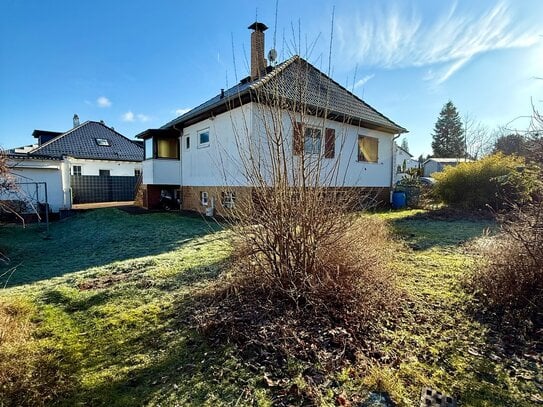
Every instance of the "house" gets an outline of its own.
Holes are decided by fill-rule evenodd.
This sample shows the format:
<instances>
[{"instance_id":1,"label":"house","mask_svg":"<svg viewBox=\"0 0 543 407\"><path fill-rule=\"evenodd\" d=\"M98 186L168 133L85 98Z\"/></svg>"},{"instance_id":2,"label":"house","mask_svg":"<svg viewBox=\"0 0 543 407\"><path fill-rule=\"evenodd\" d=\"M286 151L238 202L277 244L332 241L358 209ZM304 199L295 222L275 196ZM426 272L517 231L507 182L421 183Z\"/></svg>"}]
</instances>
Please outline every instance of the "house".
<instances>
[{"instance_id":1,"label":"house","mask_svg":"<svg viewBox=\"0 0 543 407\"><path fill-rule=\"evenodd\" d=\"M38 143L6 151L8 166L24 194L34 204L45 203L46 195L50 208L53 212L71 208L73 204L94 202L125 201L134 200L136 182L141 176L143 149L142 145L125 137L102 122L88 121L80 124L78 116L74 115L73 128L66 132L56 132L41 130L34 130L33 135Z\"/></svg>"},{"instance_id":2,"label":"house","mask_svg":"<svg viewBox=\"0 0 543 407\"><path fill-rule=\"evenodd\" d=\"M462 162L471 162L472 160L464 158L430 158L423 162L423 175L428 178L433 173L442 171L445 167L450 166L455 166Z\"/></svg>"},{"instance_id":3,"label":"house","mask_svg":"<svg viewBox=\"0 0 543 407\"><path fill-rule=\"evenodd\" d=\"M396 144L395 146L396 150L396 181L400 180L406 176L409 170L414 169L419 169L419 163L417 160L413 159L413 155Z\"/></svg>"},{"instance_id":4,"label":"house","mask_svg":"<svg viewBox=\"0 0 543 407\"><path fill-rule=\"evenodd\" d=\"M254 148L261 160L266 161L266 127L271 124L263 107L272 100L281 104L282 114L278 130L284 139L284 146L295 158L301 151L311 154L321 154L331 163L337 164L341 174L335 186L359 189L361 194L371 192L379 201L388 203L396 169L394 140L407 130L382 114L299 56L294 56L281 63L269 65L264 56L264 32L267 28L262 22L251 24L251 74L229 89L221 91L214 97L157 129L148 129L135 137L145 140L145 159L143 163L142 206L152 208L159 204L161 193L167 191L180 199L182 209L206 213L217 212L224 215L241 195L248 196L251 192L251 185L244 175L241 166L242 152ZM300 116L299 95L308 113L303 120ZM269 55L272 61L276 54L272 49ZM242 139L240 133L249 136ZM301 76L304 80L302 85L299 80Z\"/></svg>"}]
</instances>

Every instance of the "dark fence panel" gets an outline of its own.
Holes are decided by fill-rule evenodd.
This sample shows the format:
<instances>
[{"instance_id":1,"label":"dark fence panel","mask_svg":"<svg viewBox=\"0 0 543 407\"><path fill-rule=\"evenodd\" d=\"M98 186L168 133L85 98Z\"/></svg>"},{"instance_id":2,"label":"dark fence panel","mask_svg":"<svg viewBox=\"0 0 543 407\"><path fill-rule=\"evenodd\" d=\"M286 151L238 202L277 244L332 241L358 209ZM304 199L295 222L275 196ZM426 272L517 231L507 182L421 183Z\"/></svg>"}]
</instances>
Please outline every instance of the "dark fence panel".
<instances>
[{"instance_id":1,"label":"dark fence panel","mask_svg":"<svg viewBox=\"0 0 543 407\"><path fill-rule=\"evenodd\" d=\"M73 204L102 202L123 201L131 201L135 199L137 176L100 176L72 175L71 180Z\"/></svg>"}]
</instances>

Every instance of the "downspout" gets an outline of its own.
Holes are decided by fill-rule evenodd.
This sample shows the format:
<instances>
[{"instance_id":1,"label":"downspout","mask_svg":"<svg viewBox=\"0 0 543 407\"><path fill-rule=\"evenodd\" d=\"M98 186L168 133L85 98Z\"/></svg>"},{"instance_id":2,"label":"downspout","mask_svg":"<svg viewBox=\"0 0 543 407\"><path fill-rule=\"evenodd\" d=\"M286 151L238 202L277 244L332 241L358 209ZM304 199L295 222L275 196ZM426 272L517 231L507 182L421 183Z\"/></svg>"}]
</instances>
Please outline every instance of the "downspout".
<instances>
[{"instance_id":1,"label":"downspout","mask_svg":"<svg viewBox=\"0 0 543 407\"><path fill-rule=\"evenodd\" d=\"M393 136L391 146L391 153L392 151L391 160L391 175L390 186L389 199L389 203L392 203L392 196L394 187L396 164L396 143L395 141L400 137L401 133L396 134L398 135Z\"/></svg>"}]
</instances>

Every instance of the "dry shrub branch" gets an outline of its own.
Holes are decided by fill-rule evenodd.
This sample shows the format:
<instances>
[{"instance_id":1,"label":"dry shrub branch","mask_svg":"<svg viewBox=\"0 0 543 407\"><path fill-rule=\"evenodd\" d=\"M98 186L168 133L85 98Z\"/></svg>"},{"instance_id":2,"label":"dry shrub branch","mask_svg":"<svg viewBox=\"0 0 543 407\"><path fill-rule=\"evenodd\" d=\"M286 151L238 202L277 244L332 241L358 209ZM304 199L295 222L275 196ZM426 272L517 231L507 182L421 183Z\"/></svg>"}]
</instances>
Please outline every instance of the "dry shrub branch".
<instances>
[{"instance_id":1,"label":"dry shrub branch","mask_svg":"<svg viewBox=\"0 0 543 407\"><path fill-rule=\"evenodd\" d=\"M473 275L472 284L482 294L488 306L496 312L508 326L524 329L526 334L541 333L543 326L543 181L543 163L541 153L543 145L543 120L535 110L529 133L531 140L530 149L528 157L538 170L537 180L531 200L522 204L510 204L509 212L499 217L501 226L500 233L484 250L485 265Z\"/></svg>"},{"instance_id":2,"label":"dry shrub branch","mask_svg":"<svg viewBox=\"0 0 543 407\"><path fill-rule=\"evenodd\" d=\"M234 122L241 182L232 181L225 172L225 185L251 185L250 199L238 198L230 211L235 252L230 272L209 296L209 306L197 316L200 329L208 335L220 341L233 341L262 363L283 364L289 355L298 359L334 365L353 359L356 352L363 349L364 338L378 320L392 310L396 299L392 273L388 269L391 241L385 224L353 212L366 206L371 197L345 185L346 164L356 152L345 148L348 122L330 122L328 109L311 107L306 103L309 86L321 90L321 98L327 99L327 82L321 77L314 77L303 60L297 59L293 70L283 71L278 66L275 79L255 93L251 119L241 124Z\"/></svg>"}]
</instances>

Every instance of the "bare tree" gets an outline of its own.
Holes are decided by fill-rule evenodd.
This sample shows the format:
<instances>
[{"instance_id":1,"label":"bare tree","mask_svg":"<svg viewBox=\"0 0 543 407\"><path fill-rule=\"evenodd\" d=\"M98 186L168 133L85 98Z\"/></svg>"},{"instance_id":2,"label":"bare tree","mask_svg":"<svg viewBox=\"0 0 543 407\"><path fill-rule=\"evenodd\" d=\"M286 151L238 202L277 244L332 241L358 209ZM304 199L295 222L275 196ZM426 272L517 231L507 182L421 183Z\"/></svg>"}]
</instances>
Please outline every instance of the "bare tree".
<instances>
[{"instance_id":1,"label":"bare tree","mask_svg":"<svg viewBox=\"0 0 543 407\"><path fill-rule=\"evenodd\" d=\"M494 145L495 135L489 131L488 127L479 121L472 115L468 113L469 114L464 115L463 122L465 141L465 148L466 158L470 158L476 160L492 152L492 149Z\"/></svg>"}]
</instances>

